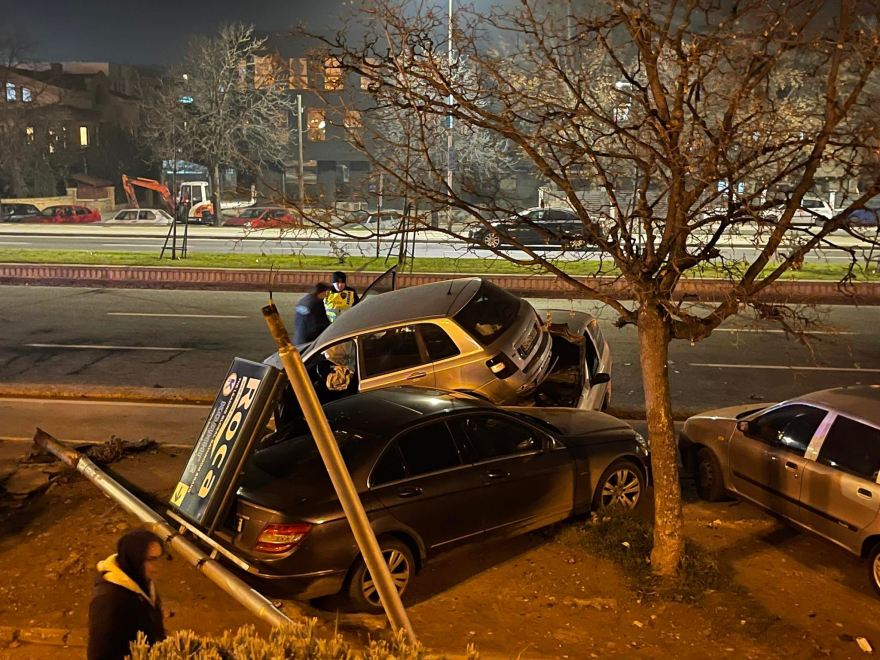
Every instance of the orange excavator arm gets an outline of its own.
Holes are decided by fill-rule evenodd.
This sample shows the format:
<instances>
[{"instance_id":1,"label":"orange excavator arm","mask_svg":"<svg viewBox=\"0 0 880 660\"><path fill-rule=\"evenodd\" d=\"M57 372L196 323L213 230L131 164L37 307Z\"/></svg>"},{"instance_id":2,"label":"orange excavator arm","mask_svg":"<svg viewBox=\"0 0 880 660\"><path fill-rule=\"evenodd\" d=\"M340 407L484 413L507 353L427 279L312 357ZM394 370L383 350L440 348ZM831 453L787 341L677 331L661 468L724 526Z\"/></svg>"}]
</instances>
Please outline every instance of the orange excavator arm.
<instances>
[{"instance_id":1,"label":"orange excavator arm","mask_svg":"<svg viewBox=\"0 0 880 660\"><path fill-rule=\"evenodd\" d=\"M130 178L123 174L122 177L122 184L130 204L135 208L140 208L134 192L133 186L138 186L159 192L162 197L168 211L173 214L174 212L174 202L172 196L167 187L157 181L140 177Z\"/></svg>"}]
</instances>

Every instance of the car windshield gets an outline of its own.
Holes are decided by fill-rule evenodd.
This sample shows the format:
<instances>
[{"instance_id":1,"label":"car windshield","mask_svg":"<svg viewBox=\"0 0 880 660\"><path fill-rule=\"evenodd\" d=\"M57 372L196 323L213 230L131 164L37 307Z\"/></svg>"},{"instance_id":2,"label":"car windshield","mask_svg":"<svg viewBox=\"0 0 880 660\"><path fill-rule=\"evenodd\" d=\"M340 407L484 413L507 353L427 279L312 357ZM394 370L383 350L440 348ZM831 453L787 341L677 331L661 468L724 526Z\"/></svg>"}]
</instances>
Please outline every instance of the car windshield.
<instances>
[{"instance_id":1,"label":"car windshield","mask_svg":"<svg viewBox=\"0 0 880 660\"><path fill-rule=\"evenodd\" d=\"M815 200L804 200L802 203L802 208L809 209L822 208L823 205L821 201Z\"/></svg>"},{"instance_id":2,"label":"car windshield","mask_svg":"<svg viewBox=\"0 0 880 660\"><path fill-rule=\"evenodd\" d=\"M250 219L259 217L264 213L264 209L247 209L241 213L241 217Z\"/></svg>"},{"instance_id":3,"label":"car windshield","mask_svg":"<svg viewBox=\"0 0 880 660\"><path fill-rule=\"evenodd\" d=\"M455 320L470 334L483 345L489 345L501 336L513 323L519 313L520 301L517 297L489 282L483 281L475 296L454 316Z\"/></svg>"}]
</instances>

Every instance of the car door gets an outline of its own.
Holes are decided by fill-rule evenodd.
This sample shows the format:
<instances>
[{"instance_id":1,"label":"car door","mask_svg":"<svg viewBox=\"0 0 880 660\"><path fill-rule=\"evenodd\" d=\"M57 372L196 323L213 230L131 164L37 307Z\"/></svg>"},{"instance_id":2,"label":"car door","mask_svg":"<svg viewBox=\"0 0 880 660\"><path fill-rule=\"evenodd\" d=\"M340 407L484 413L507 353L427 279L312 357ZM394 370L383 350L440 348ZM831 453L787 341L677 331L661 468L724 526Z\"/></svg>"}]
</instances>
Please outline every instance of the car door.
<instances>
[{"instance_id":1,"label":"car door","mask_svg":"<svg viewBox=\"0 0 880 660\"><path fill-rule=\"evenodd\" d=\"M594 318L588 325L585 333L586 345L585 343L587 370L587 389L583 401L579 407L589 410L600 410L606 399L610 400L610 379L611 365L610 354L597 322Z\"/></svg>"},{"instance_id":2,"label":"car door","mask_svg":"<svg viewBox=\"0 0 880 660\"><path fill-rule=\"evenodd\" d=\"M545 223L545 218L546 212L542 209L536 209L527 213L517 222L511 226L509 231L510 235L522 245L529 245L536 246L546 244L549 237Z\"/></svg>"},{"instance_id":3,"label":"car door","mask_svg":"<svg viewBox=\"0 0 880 660\"><path fill-rule=\"evenodd\" d=\"M462 453L445 423L441 421L427 424L408 431L392 442L378 461L370 476L370 490L396 519L416 532L421 538L429 555L436 555L464 545L481 542L483 535L483 498L484 486L475 466L462 458Z\"/></svg>"},{"instance_id":4,"label":"car door","mask_svg":"<svg viewBox=\"0 0 880 660\"><path fill-rule=\"evenodd\" d=\"M512 536L566 518L572 511L574 499L575 465L569 456L568 451L544 432L516 418L500 413L483 413L455 418L449 422L457 438L464 439L484 485L486 538Z\"/></svg>"},{"instance_id":5,"label":"car door","mask_svg":"<svg viewBox=\"0 0 880 660\"><path fill-rule=\"evenodd\" d=\"M397 265L390 268L372 282L364 291L360 298L359 302L362 302L369 297L383 293L395 290L396 285Z\"/></svg>"},{"instance_id":6,"label":"car door","mask_svg":"<svg viewBox=\"0 0 880 660\"><path fill-rule=\"evenodd\" d=\"M730 484L743 496L767 508L793 520L799 520L799 505L802 476L807 461L805 454L817 430L827 414L826 410L800 403L794 403L774 408L738 425L731 438L729 449Z\"/></svg>"},{"instance_id":7,"label":"car door","mask_svg":"<svg viewBox=\"0 0 880 660\"><path fill-rule=\"evenodd\" d=\"M156 220L155 214L151 211L145 210L141 210L138 214L138 220L141 221L152 222Z\"/></svg>"},{"instance_id":8,"label":"car door","mask_svg":"<svg viewBox=\"0 0 880 660\"><path fill-rule=\"evenodd\" d=\"M435 382L433 367L419 335L416 325L406 325L363 334L358 337L360 391L366 391L396 385L415 385L425 387L433 387Z\"/></svg>"},{"instance_id":9,"label":"car door","mask_svg":"<svg viewBox=\"0 0 880 660\"><path fill-rule=\"evenodd\" d=\"M863 532L876 518L880 509L880 487L877 482L880 471L880 429L842 415L832 413L823 439L821 430L815 448L811 448L811 454L815 451L815 460L809 460L804 471L800 502L802 522L818 533L860 553Z\"/></svg>"}]
</instances>

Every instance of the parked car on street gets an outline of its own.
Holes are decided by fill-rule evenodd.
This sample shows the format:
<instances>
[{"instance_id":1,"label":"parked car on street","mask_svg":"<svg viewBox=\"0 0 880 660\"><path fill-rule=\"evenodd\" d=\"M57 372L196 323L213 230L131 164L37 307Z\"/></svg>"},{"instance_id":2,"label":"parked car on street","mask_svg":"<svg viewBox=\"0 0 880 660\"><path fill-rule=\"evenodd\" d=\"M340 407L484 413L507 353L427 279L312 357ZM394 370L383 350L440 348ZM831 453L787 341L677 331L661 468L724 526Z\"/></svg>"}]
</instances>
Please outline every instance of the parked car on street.
<instances>
[{"instance_id":1,"label":"parked car on street","mask_svg":"<svg viewBox=\"0 0 880 660\"><path fill-rule=\"evenodd\" d=\"M484 226L470 231L469 237L491 248L495 248L505 245L512 245L514 240L520 245L534 247L552 247L566 249L581 249L594 242L585 233L583 222L572 210L533 208L506 219L491 223L491 229Z\"/></svg>"},{"instance_id":2,"label":"parked car on street","mask_svg":"<svg viewBox=\"0 0 880 660\"><path fill-rule=\"evenodd\" d=\"M760 406L748 405L710 411L688 419L680 434L680 448L683 464L694 476L698 493L704 500L717 501L730 494L755 504L795 526L812 532L858 555L869 559L870 580L880 595L880 406L880 384L823 390L777 404Z\"/></svg>"},{"instance_id":3,"label":"parked car on street","mask_svg":"<svg viewBox=\"0 0 880 660\"><path fill-rule=\"evenodd\" d=\"M44 209L37 214L22 218L19 222L26 223L87 223L98 222L102 219L99 212L84 206L74 205L60 205L58 206L51 206Z\"/></svg>"},{"instance_id":4,"label":"parked car on street","mask_svg":"<svg viewBox=\"0 0 880 660\"><path fill-rule=\"evenodd\" d=\"M140 224L163 225L170 225L173 221L173 217L167 211L160 209L141 209L132 208L119 210L109 219L105 222L109 224Z\"/></svg>"},{"instance_id":5,"label":"parked car on street","mask_svg":"<svg viewBox=\"0 0 880 660\"><path fill-rule=\"evenodd\" d=\"M610 403L611 354L595 319L589 315L555 310L538 312L529 303L483 279L473 278L440 282L374 295L369 287L360 303L344 314L310 344L299 347L322 402L363 391L407 384L466 392L499 404L517 404L529 398L538 404L599 409ZM266 361L280 368L277 353ZM339 379L340 369L348 377L341 383Z\"/></svg>"},{"instance_id":6,"label":"parked car on street","mask_svg":"<svg viewBox=\"0 0 880 660\"><path fill-rule=\"evenodd\" d=\"M492 539L513 537L581 513L615 504L635 509L643 500L649 479L649 451L645 440L625 423L602 413L567 409L501 408L468 395L411 387L398 387L368 392L329 403L324 409L398 589L403 594L414 576L426 563L453 551L472 548ZM247 575L269 593L306 599L342 593L356 610L381 613L381 604L306 423L300 418L266 437L245 468L236 499L218 540L248 566Z\"/></svg>"},{"instance_id":7,"label":"parked car on street","mask_svg":"<svg viewBox=\"0 0 880 660\"><path fill-rule=\"evenodd\" d=\"M39 214L39 209L32 204L17 203L15 204L3 204L0 215L0 221L5 222L18 222L23 218Z\"/></svg>"},{"instance_id":8,"label":"parked car on street","mask_svg":"<svg viewBox=\"0 0 880 660\"><path fill-rule=\"evenodd\" d=\"M242 209L237 216L229 219L224 222L224 226L234 226L255 229L285 227L293 227L296 223L295 218L286 209L277 207L254 207Z\"/></svg>"},{"instance_id":9,"label":"parked car on street","mask_svg":"<svg viewBox=\"0 0 880 660\"><path fill-rule=\"evenodd\" d=\"M872 228L876 229L880 228L880 199L875 198L867 202L865 208L852 211L846 218L846 224L851 227L860 228Z\"/></svg>"}]
</instances>

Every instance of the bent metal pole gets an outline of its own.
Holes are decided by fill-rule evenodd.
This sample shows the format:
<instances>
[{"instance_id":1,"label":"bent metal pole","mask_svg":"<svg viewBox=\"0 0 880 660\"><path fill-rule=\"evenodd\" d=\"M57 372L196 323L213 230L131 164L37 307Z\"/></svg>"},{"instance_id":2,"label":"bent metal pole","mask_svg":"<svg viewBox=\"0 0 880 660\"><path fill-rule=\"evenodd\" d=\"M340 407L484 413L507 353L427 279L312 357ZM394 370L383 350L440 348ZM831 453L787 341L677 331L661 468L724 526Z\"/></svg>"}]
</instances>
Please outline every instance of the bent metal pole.
<instances>
[{"instance_id":1,"label":"bent metal pole","mask_svg":"<svg viewBox=\"0 0 880 660\"><path fill-rule=\"evenodd\" d=\"M299 353L292 344L274 304L270 302L262 311L272 334L279 348L279 356L318 448L370 574L373 578L384 609L394 631L404 630L413 644L418 642L377 541L338 446Z\"/></svg>"},{"instance_id":2,"label":"bent metal pole","mask_svg":"<svg viewBox=\"0 0 880 660\"><path fill-rule=\"evenodd\" d=\"M276 627L294 624L291 620L262 595L207 555L199 548L172 528L166 521L98 467L87 457L62 445L48 433L38 429L33 442L53 454L65 463L75 468L130 514L138 518L146 528L158 535L168 545L213 582L258 617Z\"/></svg>"}]
</instances>

